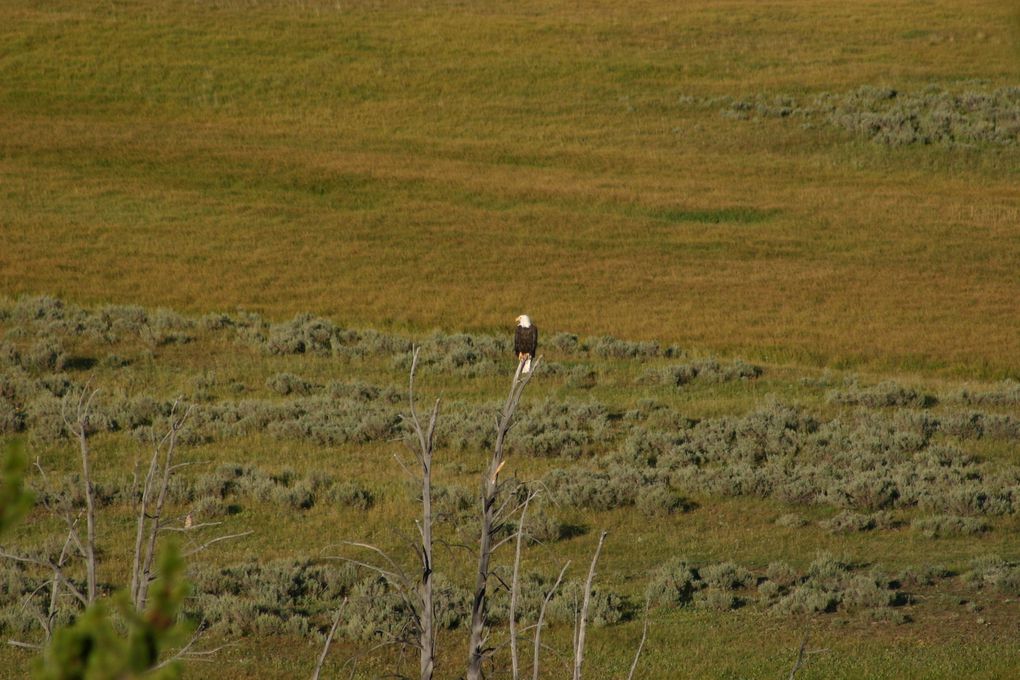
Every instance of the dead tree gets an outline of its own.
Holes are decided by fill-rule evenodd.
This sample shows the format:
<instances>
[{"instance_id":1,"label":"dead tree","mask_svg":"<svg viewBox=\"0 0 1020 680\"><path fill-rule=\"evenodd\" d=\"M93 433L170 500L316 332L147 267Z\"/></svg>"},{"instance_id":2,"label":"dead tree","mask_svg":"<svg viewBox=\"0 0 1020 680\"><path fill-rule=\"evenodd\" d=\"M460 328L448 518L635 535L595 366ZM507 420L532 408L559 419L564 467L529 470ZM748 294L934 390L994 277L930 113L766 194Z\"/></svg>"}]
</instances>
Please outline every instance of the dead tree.
<instances>
[{"instance_id":1,"label":"dead tree","mask_svg":"<svg viewBox=\"0 0 1020 680\"><path fill-rule=\"evenodd\" d=\"M64 412L62 414L66 427L77 439L82 459L83 487L86 505L86 539L84 544L76 538L76 542L86 562L86 606L96 600L97 592L95 491L91 476L90 449L88 440L90 408L98 390L90 389L87 383L79 396L73 421L69 420ZM71 535L77 537L77 532L72 530Z\"/></svg>"},{"instance_id":2,"label":"dead tree","mask_svg":"<svg viewBox=\"0 0 1020 680\"><path fill-rule=\"evenodd\" d=\"M44 505L50 513L63 519L67 529L67 537L57 560L19 555L0 549L0 557L38 566L49 571L53 576L26 599L26 603L45 587L49 588L48 606L43 614L37 616L44 633L44 643L52 637L61 592L66 591L85 609L98 599L96 532L97 528L96 503L89 438L93 402L98 392L86 385L78 396L73 417L62 411L66 429L76 440L81 454L82 486L86 507L74 517L72 499L65 495L55 501L44 499ZM192 411L190 407L179 415L176 401L171 410L168 432L160 440L153 439L153 452L138 503L134 553L129 590L130 602L139 613L145 610L149 584L158 577L154 569L158 539L161 534L172 531L188 533L219 524L218 522L194 524L186 519L182 527L174 526L163 515L173 473L189 464L174 462L179 432ZM68 578L67 571L75 551L85 564L86 583L84 593ZM171 659L205 658L216 650L192 651L195 637ZM253 531L216 537L187 551L184 556L193 555L218 542L248 535ZM44 484L48 485L47 476L40 462L36 460L36 467ZM9 640L15 646L37 648L42 646ZM81 514L85 515L85 536L80 535Z\"/></svg>"},{"instance_id":3,"label":"dead tree","mask_svg":"<svg viewBox=\"0 0 1020 680\"><path fill-rule=\"evenodd\" d=\"M514 415L522 395L541 362L541 357L534 362L533 371L522 373L524 362L520 362L515 373L508 396L502 410L496 417L496 438L491 458L483 477L481 516L481 530L476 581L472 602L469 645L467 680L482 680L482 665L488 651L485 630L487 606L487 591L491 556L497 545L493 545L493 537L506 508L497 506L500 488L498 477L505 463L504 449L507 434L512 426Z\"/></svg>"},{"instance_id":4,"label":"dead tree","mask_svg":"<svg viewBox=\"0 0 1020 680\"><path fill-rule=\"evenodd\" d=\"M568 560L562 568L557 578L552 587L546 595L540 608L538 619L535 627L533 661L533 680L539 680L540 666L541 634L546 608L560 584L566 571L570 564Z\"/></svg>"},{"instance_id":5,"label":"dead tree","mask_svg":"<svg viewBox=\"0 0 1020 680\"><path fill-rule=\"evenodd\" d=\"M522 508L516 533L516 540L515 555L510 588L511 594L509 609L509 639L511 655L512 680L519 680L519 661L517 637L516 611L520 593L520 568L524 531L528 507L531 501L538 495L534 492L528 491Z\"/></svg>"},{"instance_id":6,"label":"dead tree","mask_svg":"<svg viewBox=\"0 0 1020 680\"><path fill-rule=\"evenodd\" d=\"M795 660L788 677L789 680L795 680L797 674L811 656L824 653L828 651L827 649L817 649L809 650L808 645L811 631L810 624L810 619L805 624L804 632Z\"/></svg>"},{"instance_id":7,"label":"dead tree","mask_svg":"<svg viewBox=\"0 0 1020 680\"><path fill-rule=\"evenodd\" d=\"M432 477L435 430L439 415L440 399L435 400L427 423L424 427L418 413L415 397L415 380L420 348L414 348L409 380L409 424L413 441L407 443L419 466L422 498L422 518L415 522L421 544L413 547L420 569L420 579L415 582L396 561L375 545L345 541L346 545L366 550L378 556L385 566L345 557L336 558L368 569L378 574L396 589L408 611L410 619L408 635L392 642L417 647L419 651L419 671L421 680L431 680L435 670L436 648L436 628L433 586L434 562L433 553ZM411 477L415 476L398 458L398 462Z\"/></svg>"},{"instance_id":8,"label":"dead tree","mask_svg":"<svg viewBox=\"0 0 1020 680\"><path fill-rule=\"evenodd\" d=\"M409 382L409 425L414 443L409 445L420 469L420 477L401 463L402 467L421 485L422 516L416 523L421 543L413 547L420 567L420 578L412 579L397 562L375 545L345 541L344 544L371 552L381 562L375 563L344 557L333 557L374 571L394 588L409 612L409 620L405 633L390 642L418 647L420 680L431 680L435 671L436 655L436 635L435 606L432 589L434 569L432 495L432 479L435 430L439 414L440 401L436 399L426 425L418 413L415 392L415 380L420 352L417 348L413 351ZM528 505L535 495L528 492L524 501L514 506L512 495L501 502L499 475L505 463L504 445L522 395L535 371L523 373L523 362L519 362L507 399L496 419L496 441L483 480L479 560L471 616L468 680L480 680L482 663L490 650L486 649L485 626L488 581L491 556L496 549L516 536L518 544L514 581L518 580L522 526L514 535L494 542L495 535L504 528L506 519ZM516 678L519 674L517 667L516 628L512 625L511 638ZM563 572L546 600L546 605L563 576ZM540 359L534 362L533 369L538 367ZM324 647L320 661L327 651Z\"/></svg>"},{"instance_id":9,"label":"dead tree","mask_svg":"<svg viewBox=\"0 0 1020 680\"><path fill-rule=\"evenodd\" d=\"M432 591L433 578L432 514L431 491L432 465L435 429L439 412L440 400L436 398L426 429L422 427L415 404L414 381L420 348L414 348L409 383L409 406L412 425L418 446L417 450L412 449L421 467L422 517L418 529L422 544L417 552L421 565L421 577L418 590L421 603L421 611L419 631L420 663L420 680L431 680L435 665L436 639L435 608Z\"/></svg>"},{"instance_id":10,"label":"dead tree","mask_svg":"<svg viewBox=\"0 0 1020 680\"><path fill-rule=\"evenodd\" d=\"M27 607L33 596L44 588L49 587L49 599L45 613L35 613L44 634L44 643L53 636L60 594L64 589L73 596L84 609L97 599L98 590L96 548L96 512L95 489L92 478L91 452L88 440L90 415L93 401L99 391L86 385L78 396L73 417L69 416L64 401L61 414L66 429L77 441L81 457L83 494L85 501L86 534L83 540L78 529L81 515L72 518L72 504L69 498L59 499L55 505L44 499L44 505L51 513L61 516L66 525L68 533L60 553L55 562L45 557L32 557L11 553L0 549L0 557L21 563L33 564L49 571L53 576L27 597L24 603ZM75 550L85 562L86 580L84 593L74 585L64 571ZM39 645L10 640L9 645L38 649ZM36 466L42 479L46 481L45 472L37 459Z\"/></svg>"},{"instance_id":11,"label":"dead tree","mask_svg":"<svg viewBox=\"0 0 1020 680\"><path fill-rule=\"evenodd\" d=\"M156 552L156 543L162 527L164 507L171 477L178 466L173 461L179 433L192 411L190 405L182 415L178 415L178 401L171 408L168 432L158 441L153 437L153 451L138 503L135 543L131 573L130 596L136 610L144 610L149 585L154 578L152 568Z\"/></svg>"},{"instance_id":12,"label":"dead tree","mask_svg":"<svg viewBox=\"0 0 1020 680\"><path fill-rule=\"evenodd\" d=\"M596 566L607 533L604 529L600 535L596 549L592 559L588 576L584 588L583 602L575 640L573 680L581 680L581 672L583 661L586 631L586 626Z\"/></svg>"}]
</instances>

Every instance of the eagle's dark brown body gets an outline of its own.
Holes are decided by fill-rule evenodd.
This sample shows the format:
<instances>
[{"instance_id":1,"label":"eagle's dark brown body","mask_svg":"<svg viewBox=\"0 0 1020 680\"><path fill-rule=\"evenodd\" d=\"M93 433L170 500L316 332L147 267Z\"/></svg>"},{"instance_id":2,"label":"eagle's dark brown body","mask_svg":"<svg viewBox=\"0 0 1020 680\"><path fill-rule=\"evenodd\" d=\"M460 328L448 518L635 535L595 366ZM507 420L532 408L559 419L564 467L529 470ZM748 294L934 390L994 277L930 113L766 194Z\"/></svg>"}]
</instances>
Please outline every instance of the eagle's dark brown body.
<instances>
[{"instance_id":1,"label":"eagle's dark brown body","mask_svg":"<svg viewBox=\"0 0 1020 680\"><path fill-rule=\"evenodd\" d=\"M514 338L514 352L520 361L526 361L534 358L537 350L538 334L537 326L533 325L527 326L517 326ZM530 368L530 361L528 363Z\"/></svg>"}]
</instances>

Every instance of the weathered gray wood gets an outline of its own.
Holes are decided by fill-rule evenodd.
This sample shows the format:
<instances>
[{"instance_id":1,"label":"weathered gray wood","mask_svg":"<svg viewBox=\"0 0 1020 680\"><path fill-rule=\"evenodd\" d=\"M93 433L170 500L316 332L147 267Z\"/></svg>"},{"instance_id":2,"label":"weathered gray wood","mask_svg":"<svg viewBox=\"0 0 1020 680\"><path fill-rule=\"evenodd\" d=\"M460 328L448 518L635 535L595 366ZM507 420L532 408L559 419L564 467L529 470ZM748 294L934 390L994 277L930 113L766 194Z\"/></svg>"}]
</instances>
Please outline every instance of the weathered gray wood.
<instances>
[{"instance_id":1,"label":"weathered gray wood","mask_svg":"<svg viewBox=\"0 0 1020 680\"><path fill-rule=\"evenodd\" d=\"M597 562L608 531L602 530L591 564L585 586L581 611L578 625L575 649L573 680L581 680L588 612Z\"/></svg>"}]
</instances>

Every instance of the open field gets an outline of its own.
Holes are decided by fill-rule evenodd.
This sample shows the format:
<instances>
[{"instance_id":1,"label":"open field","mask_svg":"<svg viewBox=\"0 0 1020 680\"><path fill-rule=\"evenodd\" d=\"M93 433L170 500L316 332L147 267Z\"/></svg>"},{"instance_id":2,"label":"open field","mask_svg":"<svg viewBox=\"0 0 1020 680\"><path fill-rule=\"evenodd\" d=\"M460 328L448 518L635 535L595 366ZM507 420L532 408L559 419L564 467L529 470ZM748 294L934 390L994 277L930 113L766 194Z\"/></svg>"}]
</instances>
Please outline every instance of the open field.
<instances>
[{"instance_id":1,"label":"open field","mask_svg":"<svg viewBox=\"0 0 1020 680\"><path fill-rule=\"evenodd\" d=\"M597 582L599 598L586 677L616 678L628 667L640 630L640 611L647 591L652 594L652 630L642 678L785 676L806 625L825 654L814 658L801 677L1006 677L1020 660L1015 634L1020 621L1020 457L1020 382L876 381L874 376L711 359L676 347L561 334L546 339L545 361L511 436L508 475L541 490L524 567L541 589L568 558L575 565L567 576L577 584L601 528L610 531ZM400 623L394 601L368 574L322 558L346 552L340 541L366 539L404 555L415 511L415 491L399 471L409 342L423 344L422 399L443 396L435 480L441 547L437 564L444 585L442 677L454 677L465 647L463 620L471 574L464 561L475 542L476 491L491 438L491 415L507 384L511 367L507 337L429 334L413 338L346 329L309 316L274 325L254 315L192 318L127 306L84 310L46 298L26 298L0 310L4 366L0 376L0 424L7 435L24 432L52 481L73 473L77 459L59 411L88 377L102 389L93 421L96 479L102 500L102 583L111 588L126 578L133 521L128 505L132 472L151 429L160 429L174 397L194 406L181 460L196 462L171 487L169 516L224 524L184 539L191 546L222 532L256 532L193 558L188 571L196 590L186 609L209 626L208 642L234 640L214 667L190 666L193 677L299 677L309 673L331 613L344 595L352 600L329 674ZM7 563L3 635L35 639L30 612L13 604L37 587L39 574ZM60 523L40 506L12 539L21 549L59 551ZM556 603L546 668L557 675L569 640L569 595ZM359 659L359 678L408 670L388 648ZM29 653L4 647L0 659L6 677L17 677ZM504 635L505 597L497 587L493 618L497 643ZM32 480L42 498L58 498L60 483ZM496 560L505 570L511 552Z\"/></svg>"},{"instance_id":2,"label":"open field","mask_svg":"<svg viewBox=\"0 0 1020 680\"><path fill-rule=\"evenodd\" d=\"M195 406L181 454L191 463L171 486L172 513L255 533L189 559L189 614L209 625L205 645L231 641L215 663L188 665L188 678L308 677L339 600L352 603L324 675L374 677L409 672L416 660L387 648L358 656L399 626L394 595L351 566L325 560L342 540L369 540L406 557L416 495L398 467L410 346L423 345L422 400L443 396L436 468L444 607L439 678L459 677L468 643L462 612L470 589L478 482L492 438L491 419L512 375L509 320L526 311L542 330L543 366L523 400L506 474L542 491L524 558L530 581L525 620L566 559L572 562L564 595L554 601L544 666L549 677L568 676L572 602L602 528L607 530L585 678L624 678L640 635L644 598L651 594L649 641L637 678L786 678L806 628L817 649L797 678L1009 678L1020 664L1020 11L1009 1L891 0L719 0L607 2L299 2L245 1L0 2L0 443L20 436L51 477L31 480L41 499L56 500L78 465L60 410L89 381L101 389L92 441L101 496L101 585L113 590L128 574L133 470L147 435L164 425L173 399ZM19 606L43 576L0 562L0 639L40 639L30 608ZM62 524L38 505L3 546L57 555ZM32 653L0 645L0 678L23 678ZM506 595L496 588L493 624L497 644L505 639Z\"/></svg>"},{"instance_id":3,"label":"open field","mask_svg":"<svg viewBox=\"0 0 1020 680\"><path fill-rule=\"evenodd\" d=\"M354 325L396 329L495 330L524 307L548 329L675 342L764 359L1015 376L1020 346L1016 261L1020 261L1018 145L936 143L889 148L816 120L723 116L739 98L841 96L863 86L988 92L1018 83L1020 20L1011 2L790 2L514 3L513 7L433 3L117 2L107 5L5 2L0 9L0 286L9 295L42 291L87 302L134 302L196 312L242 307L283 319L301 310L329 315Z\"/></svg>"}]
</instances>

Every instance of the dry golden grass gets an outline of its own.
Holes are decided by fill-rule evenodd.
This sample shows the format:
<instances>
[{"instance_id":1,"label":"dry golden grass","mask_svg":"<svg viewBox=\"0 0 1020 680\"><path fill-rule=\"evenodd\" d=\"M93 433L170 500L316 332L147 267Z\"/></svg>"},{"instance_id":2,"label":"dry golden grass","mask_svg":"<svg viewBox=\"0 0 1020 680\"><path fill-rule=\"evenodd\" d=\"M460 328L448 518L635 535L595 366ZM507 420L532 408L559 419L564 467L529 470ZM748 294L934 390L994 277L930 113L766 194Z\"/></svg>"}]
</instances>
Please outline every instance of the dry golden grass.
<instances>
[{"instance_id":1,"label":"dry golden grass","mask_svg":"<svg viewBox=\"0 0 1020 680\"><path fill-rule=\"evenodd\" d=\"M1017 149L886 149L832 131L781 121L743 122L680 104L682 96L841 92L869 83L917 89L931 83L954 87L977 78L988 88L1017 82L1017 15L1009 2L687 2L516 3L512 6L406 3L145 2L97 6L8 2L0 15L0 295L46 292L81 301L137 302L196 311L240 307L283 317L308 309L360 326L494 328L526 309L543 328L664 340L776 360L1015 374L1019 355L1020 165Z\"/></svg>"}]
</instances>

